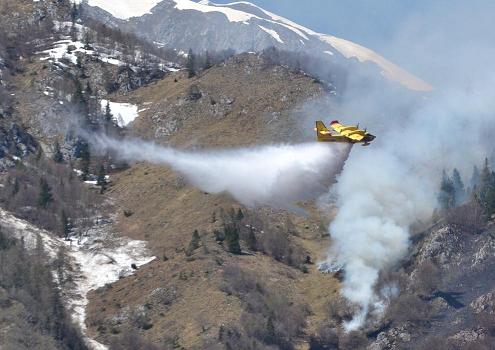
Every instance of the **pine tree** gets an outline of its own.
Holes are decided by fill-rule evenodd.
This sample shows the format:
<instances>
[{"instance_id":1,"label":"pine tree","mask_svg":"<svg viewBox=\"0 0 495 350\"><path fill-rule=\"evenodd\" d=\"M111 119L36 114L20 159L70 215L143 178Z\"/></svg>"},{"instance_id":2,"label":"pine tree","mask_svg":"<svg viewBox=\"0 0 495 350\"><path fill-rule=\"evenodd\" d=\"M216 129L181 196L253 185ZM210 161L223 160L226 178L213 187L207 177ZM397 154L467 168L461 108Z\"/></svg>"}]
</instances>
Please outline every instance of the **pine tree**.
<instances>
[{"instance_id":1,"label":"pine tree","mask_svg":"<svg viewBox=\"0 0 495 350\"><path fill-rule=\"evenodd\" d=\"M88 98L92 96L93 95L93 91L89 82L88 80L86 84L85 94L86 98Z\"/></svg>"},{"instance_id":2,"label":"pine tree","mask_svg":"<svg viewBox=\"0 0 495 350\"><path fill-rule=\"evenodd\" d=\"M74 102L76 104L80 106L85 105L86 103L85 97L83 92L82 85L79 79L77 78L76 77L75 83Z\"/></svg>"},{"instance_id":3,"label":"pine tree","mask_svg":"<svg viewBox=\"0 0 495 350\"><path fill-rule=\"evenodd\" d=\"M20 189L20 186L18 178L16 178L18 177L14 178L14 182L12 187L12 191L11 193L12 197L16 196Z\"/></svg>"},{"instance_id":4,"label":"pine tree","mask_svg":"<svg viewBox=\"0 0 495 350\"><path fill-rule=\"evenodd\" d=\"M190 49L188 55L186 64L186 68L188 72L188 78L192 78L192 77L196 76L195 67L195 56L192 49Z\"/></svg>"},{"instance_id":5,"label":"pine tree","mask_svg":"<svg viewBox=\"0 0 495 350\"><path fill-rule=\"evenodd\" d=\"M470 186L472 191L480 185L481 179L481 175L479 170L477 166L476 165L473 167L473 171L472 176L470 182Z\"/></svg>"},{"instance_id":6,"label":"pine tree","mask_svg":"<svg viewBox=\"0 0 495 350\"><path fill-rule=\"evenodd\" d=\"M97 185L101 187L101 193L103 193L106 189L107 183L104 165L102 164L100 164L97 175Z\"/></svg>"},{"instance_id":7,"label":"pine tree","mask_svg":"<svg viewBox=\"0 0 495 350\"><path fill-rule=\"evenodd\" d=\"M239 241L239 230L237 226L233 223L230 223L225 225L224 229L225 239L226 244L227 242L227 247L228 251L234 254L241 254L241 249Z\"/></svg>"},{"instance_id":8,"label":"pine tree","mask_svg":"<svg viewBox=\"0 0 495 350\"><path fill-rule=\"evenodd\" d=\"M78 8L76 3L74 2L72 6L71 13L71 21L73 25L74 25L78 17L79 13Z\"/></svg>"},{"instance_id":9,"label":"pine tree","mask_svg":"<svg viewBox=\"0 0 495 350\"><path fill-rule=\"evenodd\" d=\"M53 160L57 163L62 163L63 161L63 155L61 152L60 146L58 141L55 141L53 152Z\"/></svg>"},{"instance_id":10,"label":"pine tree","mask_svg":"<svg viewBox=\"0 0 495 350\"><path fill-rule=\"evenodd\" d=\"M91 34L89 30L86 30L84 33L84 35L83 40L85 45L84 48L86 50L90 50L92 49L91 44Z\"/></svg>"},{"instance_id":11,"label":"pine tree","mask_svg":"<svg viewBox=\"0 0 495 350\"><path fill-rule=\"evenodd\" d=\"M70 31L70 35L72 42L76 42L78 38L77 28L76 27L74 22L73 21Z\"/></svg>"},{"instance_id":12,"label":"pine tree","mask_svg":"<svg viewBox=\"0 0 495 350\"><path fill-rule=\"evenodd\" d=\"M455 190L453 182L444 170L443 172L442 179L440 187L440 192L438 196L438 199L441 209L446 210L453 208L455 205Z\"/></svg>"},{"instance_id":13,"label":"pine tree","mask_svg":"<svg viewBox=\"0 0 495 350\"><path fill-rule=\"evenodd\" d=\"M486 188L490 186L494 185L493 180L492 172L488 161L488 158L485 158L485 162L480 177L480 183L481 187Z\"/></svg>"},{"instance_id":14,"label":"pine tree","mask_svg":"<svg viewBox=\"0 0 495 350\"><path fill-rule=\"evenodd\" d=\"M64 210L62 210L60 218L60 236L66 238L64 239L68 239L70 232L70 225L69 220Z\"/></svg>"},{"instance_id":15,"label":"pine tree","mask_svg":"<svg viewBox=\"0 0 495 350\"><path fill-rule=\"evenodd\" d=\"M229 216L230 220L235 221L236 217L236 213L235 208L231 207L229 211Z\"/></svg>"},{"instance_id":16,"label":"pine tree","mask_svg":"<svg viewBox=\"0 0 495 350\"><path fill-rule=\"evenodd\" d=\"M107 123L111 123L113 120L113 115L111 111L110 103L108 100L107 103L105 107L105 120Z\"/></svg>"},{"instance_id":17,"label":"pine tree","mask_svg":"<svg viewBox=\"0 0 495 350\"><path fill-rule=\"evenodd\" d=\"M81 159L81 173L82 171L81 178L84 182L85 181L87 180L90 173L89 169L90 163L90 154L89 145L85 142L83 142L81 146L81 150L80 151L79 156Z\"/></svg>"},{"instance_id":18,"label":"pine tree","mask_svg":"<svg viewBox=\"0 0 495 350\"><path fill-rule=\"evenodd\" d=\"M276 333L274 324L273 317L271 314L268 318L266 326L266 333L265 342L268 344L275 344L276 340Z\"/></svg>"},{"instance_id":19,"label":"pine tree","mask_svg":"<svg viewBox=\"0 0 495 350\"><path fill-rule=\"evenodd\" d=\"M38 206L45 208L47 207L49 203L53 201L53 197L51 191L51 189L47 182L43 177L40 181L39 193L38 198Z\"/></svg>"},{"instance_id":20,"label":"pine tree","mask_svg":"<svg viewBox=\"0 0 495 350\"><path fill-rule=\"evenodd\" d=\"M463 203L466 199L466 192L465 187L460 175L459 171L455 168L454 167L452 178L455 194L455 205L459 205Z\"/></svg>"},{"instance_id":21,"label":"pine tree","mask_svg":"<svg viewBox=\"0 0 495 350\"><path fill-rule=\"evenodd\" d=\"M199 244L201 239L198 231L196 229L193 233L191 240L188 247L186 251L186 255L189 256L197 249L198 249L200 245Z\"/></svg>"},{"instance_id":22,"label":"pine tree","mask_svg":"<svg viewBox=\"0 0 495 350\"><path fill-rule=\"evenodd\" d=\"M82 69L83 67L82 56L77 56L76 61L76 66L78 69ZM69 46L68 49L69 51Z\"/></svg>"},{"instance_id":23,"label":"pine tree","mask_svg":"<svg viewBox=\"0 0 495 350\"><path fill-rule=\"evenodd\" d=\"M207 50L205 54L205 58L204 69L206 70L211 68L212 66L210 58L210 55L208 51Z\"/></svg>"},{"instance_id":24,"label":"pine tree","mask_svg":"<svg viewBox=\"0 0 495 350\"><path fill-rule=\"evenodd\" d=\"M59 285L63 285L67 280L66 275L66 268L68 264L67 257L65 249L65 246L61 245L58 250L56 258L55 258L53 263L56 273Z\"/></svg>"},{"instance_id":25,"label":"pine tree","mask_svg":"<svg viewBox=\"0 0 495 350\"><path fill-rule=\"evenodd\" d=\"M480 203L484 209L487 215L490 216L495 213L495 174L492 172L487 158L486 157L484 166L481 173L480 180L480 184L478 192L478 198Z\"/></svg>"},{"instance_id":26,"label":"pine tree","mask_svg":"<svg viewBox=\"0 0 495 350\"><path fill-rule=\"evenodd\" d=\"M38 147L37 150L35 158L36 162L40 162L43 157L43 151L42 147Z\"/></svg>"},{"instance_id":27,"label":"pine tree","mask_svg":"<svg viewBox=\"0 0 495 350\"><path fill-rule=\"evenodd\" d=\"M241 209L239 208L237 213L236 216L236 220L239 221L243 220L244 219L244 215Z\"/></svg>"},{"instance_id":28,"label":"pine tree","mask_svg":"<svg viewBox=\"0 0 495 350\"><path fill-rule=\"evenodd\" d=\"M246 238L246 243L249 249L253 251L256 251L258 247L257 240L254 229L251 225L249 228L249 231Z\"/></svg>"}]
</instances>

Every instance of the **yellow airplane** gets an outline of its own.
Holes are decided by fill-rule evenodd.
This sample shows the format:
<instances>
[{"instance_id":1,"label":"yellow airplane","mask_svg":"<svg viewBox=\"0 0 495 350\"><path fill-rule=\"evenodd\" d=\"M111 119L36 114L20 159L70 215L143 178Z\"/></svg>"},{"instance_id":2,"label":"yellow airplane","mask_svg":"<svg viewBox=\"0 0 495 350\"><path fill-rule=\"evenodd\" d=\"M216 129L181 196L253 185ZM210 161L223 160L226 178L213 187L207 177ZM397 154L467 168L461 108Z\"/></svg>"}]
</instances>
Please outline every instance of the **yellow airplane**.
<instances>
[{"instance_id":1,"label":"yellow airplane","mask_svg":"<svg viewBox=\"0 0 495 350\"><path fill-rule=\"evenodd\" d=\"M367 132L367 130L363 130L359 129L359 126L346 126L339 123L339 121L332 121L330 125L332 129L336 131L339 134L332 134L327 128L322 121L317 121L315 130L317 133L317 141L322 142L338 142L355 144L357 143L361 143L365 146L368 146L376 137Z\"/></svg>"}]
</instances>

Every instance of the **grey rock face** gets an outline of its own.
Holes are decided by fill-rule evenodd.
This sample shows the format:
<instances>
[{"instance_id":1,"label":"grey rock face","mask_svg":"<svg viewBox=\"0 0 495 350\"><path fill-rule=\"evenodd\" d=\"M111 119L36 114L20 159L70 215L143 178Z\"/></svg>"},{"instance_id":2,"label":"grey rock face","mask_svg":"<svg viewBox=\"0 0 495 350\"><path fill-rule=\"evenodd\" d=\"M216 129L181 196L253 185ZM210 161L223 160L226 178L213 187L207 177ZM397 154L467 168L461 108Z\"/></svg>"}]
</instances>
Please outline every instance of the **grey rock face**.
<instances>
[{"instance_id":1,"label":"grey rock face","mask_svg":"<svg viewBox=\"0 0 495 350\"><path fill-rule=\"evenodd\" d=\"M470 303L470 306L476 314L478 314L482 312L486 312L490 314L494 314L495 312L495 290L478 297Z\"/></svg>"},{"instance_id":2,"label":"grey rock face","mask_svg":"<svg viewBox=\"0 0 495 350\"><path fill-rule=\"evenodd\" d=\"M33 137L25 131L18 125L14 123L10 123L12 124L4 123L8 125L0 126L0 171L3 171L16 164L13 161L14 157L23 157L30 153L34 153L36 149L36 143Z\"/></svg>"}]
</instances>

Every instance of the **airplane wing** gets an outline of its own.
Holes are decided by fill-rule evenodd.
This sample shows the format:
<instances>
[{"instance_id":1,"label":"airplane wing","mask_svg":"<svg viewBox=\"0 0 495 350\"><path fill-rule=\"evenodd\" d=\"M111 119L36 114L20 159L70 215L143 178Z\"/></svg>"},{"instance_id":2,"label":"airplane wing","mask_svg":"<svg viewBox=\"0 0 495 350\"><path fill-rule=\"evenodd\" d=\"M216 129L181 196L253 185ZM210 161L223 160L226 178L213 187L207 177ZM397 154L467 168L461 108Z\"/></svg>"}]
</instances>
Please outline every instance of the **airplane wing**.
<instances>
[{"instance_id":1,"label":"airplane wing","mask_svg":"<svg viewBox=\"0 0 495 350\"><path fill-rule=\"evenodd\" d=\"M325 140L329 142L347 142L348 144L349 137L341 135L332 135L325 139Z\"/></svg>"},{"instance_id":2,"label":"airplane wing","mask_svg":"<svg viewBox=\"0 0 495 350\"><path fill-rule=\"evenodd\" d=\"M358 127L354 126L345 126L341 124L337 121L333 121L330 126L337 132L341 135L355 141L361 141L364 137L364 132L358 129Z\"/></svg>"},{"instance_id":3,"label":"airplane wing","mask_svg":"<svg viewBox=\"0 0 495 350\"><path fill-rule=\"evenodd\" d=\"M343 131L344 127L344 126L337 121L332 121L330 125L331 125L332 129L334 129L336 132L341 133Z\"/></svg>"},{"instance_id":4,"label":"airplane wing","mask_svg":"<svg viewBox=\"0 0 495 350\"><path fill-rule=\"evenodd\" d=\"M364 137L363 133L359 132L357 133L351 133L344 136L355 141L360 141L364 139Z\"/></svg>"}]
</instances>

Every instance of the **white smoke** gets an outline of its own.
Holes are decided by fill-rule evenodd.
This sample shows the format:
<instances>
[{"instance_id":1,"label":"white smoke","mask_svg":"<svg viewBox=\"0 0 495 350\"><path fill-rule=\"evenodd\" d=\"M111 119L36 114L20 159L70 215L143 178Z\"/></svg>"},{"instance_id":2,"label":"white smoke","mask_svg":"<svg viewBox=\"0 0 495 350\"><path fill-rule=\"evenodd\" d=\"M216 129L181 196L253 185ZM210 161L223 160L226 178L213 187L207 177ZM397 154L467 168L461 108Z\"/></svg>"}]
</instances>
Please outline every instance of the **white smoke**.
<instances>
[{"instance_id":1,"label":"white smoke","mask_svg":"<svg viewBox=\"0 0 495 350\"><path fill-rule=\"evenodd\" d=\"M494 4L486 1L456 1L421 2L420 11L409 17L403 13L395 13L393 6L382 16L394 18L402 15L404 26L397 31L393 42L382 43L411 70L420 74L437 88L433 93L418 97L368 86L360 91L343 91L340 117L342 121L359 122L378 137L369 148L355 148L335 186L338 197L339 211L329 230L334 242L329 254L329 265L343 265L345 272L342 294L361 309L345 327L349 330L360 328L369 316L381 309L386 301L381 300L375 289L380 272L396 265L405 255L409 246L409 227L416 221L429 221L436 205L442 170L452 171L455 166L467 181L471 175L473 165L481 165L484 158L493 152L492 136L495 131L495 99L492 94L495 83L495 59L494 32L489 30Z\"/></svg>"},{"instance_id":2,"label":"white smoke","mask_svg":"<svg viewBox=\"0 0 495 350\"><path fill-rule=\"evenodd\" d=\"M337 172L341 170L343 164L349 153L348 145L323 144L314 142L294 145L276 145L226 150L192 151L179 150L139 140L117 140L102 136L91 136L90 140L94 146L100 149L110 149L116 152L123 160L130 161L142 160L157 164L166 164L185 176L191 184L209 193L229 192L235 199L248 206L265 205L263 204L287 208L294 207L294 202L316 198L327 191Z\"/></svg>"},{"instance_id":3,"label":"white smoke","mask_svg":"<svg viewBox=\"0 0 495 350\"><path fill-rule=\"evenodd\" d=\"M369 121L368 125L376 126L376 142L366 149L357 149L347 162L336 187L339 211L329 229L334 242L328 259L336 261L346 269L342 292L347 299L360 306L360 310L350 322L345 325L348 330L354 330L362 326L369 312L383 304L374 291L380 271L394 266L404 257L409 246L409 227L416 222L429 220L437 204L437 197L442 169L452 170L456 166L467 180L474 164L481 165L483 160L494 149L489 137L495 130L495 100L491 96L492 79L488 79L468 89L453 88L435 92L422 102L420 107L414 112L385 119L381 117Z\"/></svg>"}]
</instances>

